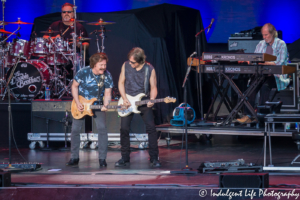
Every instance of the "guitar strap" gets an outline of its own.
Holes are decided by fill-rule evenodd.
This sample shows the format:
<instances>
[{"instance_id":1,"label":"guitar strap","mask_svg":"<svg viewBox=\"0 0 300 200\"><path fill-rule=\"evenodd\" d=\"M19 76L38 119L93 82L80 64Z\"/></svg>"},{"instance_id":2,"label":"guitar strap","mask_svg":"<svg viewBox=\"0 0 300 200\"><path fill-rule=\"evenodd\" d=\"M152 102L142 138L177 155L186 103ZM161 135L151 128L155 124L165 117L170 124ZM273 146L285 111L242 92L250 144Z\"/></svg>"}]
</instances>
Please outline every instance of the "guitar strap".
<instances>
[{"instance_id":1,"label":"guitar strap","mask_svg":"<svg viewBox=\"0 0 300 200\"><path fill-rule=\"evenodd\" d=\"M149 73L150 69L150 67L146 62L145 65L145 76L144 85L144 89L146 96L148 96L150 91L149 92L149 88L150 82L149 84L150 80L150 71Z\"/></svg>"},{"instance_id":2,"label":"guitar strap","mask_svg":"<svg viewBox=\"0 0 300 200\"><path fill-rule=\"evenodd\" d=\"M102 78L101 80L101 76L100 75L100 80L98 86L98 98L97 98L99 102L99 105L101 105L101 101L100 97L102 92L105 87L103 86L106 84L103 83L107 74L105 70L104 75L105 75L103 80ZM98 83L98 82L95 76L94 77L96 82ZM104 84L101 84L102 83Z\"/></svg>"}]
</instances>

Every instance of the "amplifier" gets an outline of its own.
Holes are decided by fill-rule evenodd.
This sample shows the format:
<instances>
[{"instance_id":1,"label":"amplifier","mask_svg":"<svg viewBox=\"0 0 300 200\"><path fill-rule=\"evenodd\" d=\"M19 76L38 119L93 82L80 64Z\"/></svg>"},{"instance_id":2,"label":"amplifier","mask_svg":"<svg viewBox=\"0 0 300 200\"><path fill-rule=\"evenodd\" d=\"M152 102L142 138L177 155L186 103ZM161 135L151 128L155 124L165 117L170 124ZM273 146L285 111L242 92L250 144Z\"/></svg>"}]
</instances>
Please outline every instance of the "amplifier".
<instances>
[{"instance_id":1,"label":"amplifier","mask_svg":"<svg viewBox=\"0 0 300 200\"><path fill-rule=\"evenodd\" d=\"M113 109L109 109L106 113L106 124L108 133L120 133L121 117L119 116L117 111ZM131 122L130 133L146 133L146 128L141 116L139 115L141 114L134 114L133 118ZM94 119L93 117L92 119L92 132L94 133L98 133ZM118 103L118 101L113 101L109 104L112 105L117 105Z\"/></svg>"},{"instance_id":2,"label":"amplifier","mask_svg":"<svg viewBox=\"0 0 300 200\"><path fill-rule=\"evenodd\" d=\"M34 133L47 133L47 121L48 119L49 133L63 133L65 132L64 127L64 123L62 123L62 121L67 115L69 119L71 122L72 117L70 111L71 113L71 102L73 101L52 101L36 100L31 102L31 114L32 112L31 118L32 116L31 125L31 132ZM85 124L82 128L81 133L85 133ZM67 132L71 132L70 127Z\"/></svg>"},{"instance_id":3,"label":"amplifier","mask_svg":"<svg viewBox=\"0 0 300 200\"><path fill-rule=\"evenodd\" d=\"M247 40L235 39L232 39L228 40L228 49L229 51L234 50L244 49L244 52L247 53L254 53L255 50L257 45L261 40Z\"/></svg>"},{"instance_id":4,"label":"amplifier","mask_svg":"<svg viewBox=\"0 0 300 200\"><path fill-rule=\"evenodd\" d=\"M280 101L282 101L283 102L281 110L281 112L296 112L300 111L299 102L299 86L300 88L299 82L299 78L297 75L297 73L292 73L294 74L288 74L288 76L292 81L292 82L289 87L288 87L284 90L278 91L280 92L275 95L273 102ZM299 69L299 63L289 63L286 65L296 67L296 70L298 73Z\"/></svg>"}]
</instances>

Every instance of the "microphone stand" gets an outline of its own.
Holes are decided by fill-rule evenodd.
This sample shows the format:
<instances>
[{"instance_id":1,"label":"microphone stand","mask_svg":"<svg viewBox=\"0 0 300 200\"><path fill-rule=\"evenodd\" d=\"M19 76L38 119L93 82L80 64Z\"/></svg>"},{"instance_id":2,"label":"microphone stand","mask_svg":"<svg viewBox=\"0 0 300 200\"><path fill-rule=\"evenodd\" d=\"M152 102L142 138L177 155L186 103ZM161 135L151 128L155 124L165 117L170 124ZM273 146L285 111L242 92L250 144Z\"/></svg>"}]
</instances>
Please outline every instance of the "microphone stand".
<instances>
[{"instance_id":1,"label":"microphone stand","mask_svg":"<svg viewBox=\"0 0 300 200\"><path fill-rule=\"evenodd\" d=\"M74 78L77 72L76 66L77 68L77 62L76 47L77 39L76 24L77 15L76 14L76 10L77 8L75 4L75 0L73 0L73 2L74 8L73 6L74 14L74 26L73 41L73 78ZM80 65L79 68L81 68Z\"/></svg>"},{"instance_id":2,"label":"microphone stand","mask_svg":"<svg viewBox=\"0 0 300 200\"><path fill-rule=\"evenodd\" d=\"M184 110L185 120L185 134L186 152L186 165L182 170L178 171L172 171L169 173L174 174L195 174L198 172L189 167L188 162L188 142L187 125L187 87L186 82L188 78L193 60L193 58L191 61L191 64L188 66L184 81L182 87L183 89L184 87L184 102L185 106ZM192 55L190 57L192 58Z\"/></svg>"},{"instance_id":3,"label":"microphone stand","mask_svg":"<svg viewBox=\"0 0 300 200\"><path fill-rule=\"evenodd\" d=\"M198 54L199 64L198 63L199 74L200 90L200 103L201 121L196 124L204 126L203 125L207 126L214 125L214 123L208 123L204 120L203 107L203 99L202 82L202 71L200 61L201 56L200 51L200 37L199 37L201 33L205 31L206 29L211 28L212 24L209 25L209 26L204 29L201 30L195 35L197 44L196 46ZM207 114L209 114L208 112Z\"/></svg>"}]
</instances>

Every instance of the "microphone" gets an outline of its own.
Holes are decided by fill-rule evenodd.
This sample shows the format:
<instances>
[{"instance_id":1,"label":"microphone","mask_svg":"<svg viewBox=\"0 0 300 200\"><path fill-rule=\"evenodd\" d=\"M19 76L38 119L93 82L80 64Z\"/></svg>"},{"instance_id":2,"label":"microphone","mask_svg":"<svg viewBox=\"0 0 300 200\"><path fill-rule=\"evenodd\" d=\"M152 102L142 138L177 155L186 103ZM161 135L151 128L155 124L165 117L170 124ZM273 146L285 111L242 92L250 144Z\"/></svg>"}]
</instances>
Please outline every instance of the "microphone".
<instances>
[{"instance_id":1,"label":"microphone","mask_svg":"<svg viewBox=\"0 0 300 200\"><path fill-rule=\"evenodd\" d=\"M192 57L194 56L197 55L197 52L194 52L189 56Z\"/></svg>"},{"instance_id":2,"label":"microphone","mask_svg":"<svg viewBox=\"0 0 300 200\"><path fill-rule=\"evenodd\" d=\"M214 17L213 19L212 17L211 22L208 28L207 35L214 21Z\"/></svg>"}]
</instances>

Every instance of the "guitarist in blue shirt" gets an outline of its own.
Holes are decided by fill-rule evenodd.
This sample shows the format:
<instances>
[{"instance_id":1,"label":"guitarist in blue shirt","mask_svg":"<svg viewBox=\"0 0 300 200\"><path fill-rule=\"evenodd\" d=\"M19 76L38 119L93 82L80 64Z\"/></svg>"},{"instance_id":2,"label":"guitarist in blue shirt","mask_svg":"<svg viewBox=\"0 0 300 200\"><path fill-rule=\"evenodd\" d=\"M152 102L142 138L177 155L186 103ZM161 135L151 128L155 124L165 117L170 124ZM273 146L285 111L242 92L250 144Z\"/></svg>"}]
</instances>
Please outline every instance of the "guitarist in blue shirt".
<instances>
[{"instance_id":1,"label":"guitarist in blue shirt","mask_svg":"<svg viewBox=\"0 0 300 200\"><path fill-rule=\"evenodd\" d=\"M78 111L83 111L84 108L82 104L79 100L79 95L83 97L88 100L95 98L103 100L104 106L99 110L94 111L94 117L96 125L98 132L98 143L99 161L100 167L106 167L107 165L106 161L108 140L107 130L106 123L106 113L100 111L106 111L107 109L105 106L109 105L111 98L111 93L113 86L113 80L111 75L106 69L108 58L105 53L96 53L90 57L90 66L83 68L79 70L74 78L72 86L72 95L76 104ZM79 161L80 136L80 132L82 127L84 123L84 118L80 119L73 119L72 125L71 140L71 157L70 161L65 165L70 166L77 166Z\"/></svg>"},{"instance_id":2,"label":"guitarist in blue shirt","mask_svg":"<svg viewBox=\"0 0 300 200\"><path fill-rule=\"evenodd\" d=\"M129 101L126 96L126 94L133 96L135 96L141 93L145 93L148 97L148 99L153 100L157 97L157 86L156 75L154 67L150 64L145 61L146 57L143 49L136 47L131 50L128 55L129 62L128 60L123 64L120 75L118 85L120 93L123 99L123 103L126 107L131 105ZM162 166L160 164L158 154L157 133L155 127L154 118L152 108L154 104L149 101L146 105L138 107L141 112L141 116L146 126L146 131L148 134L149 150L150 160L151 166L158 167ZM117 167L126 166L130 161L130 140L129 136L130 126L133 116L133 112L129 115L121 118L121 127L120 131L121 137L121 152L122 158L114 164Z\"/></svg>"}]
</instances>

